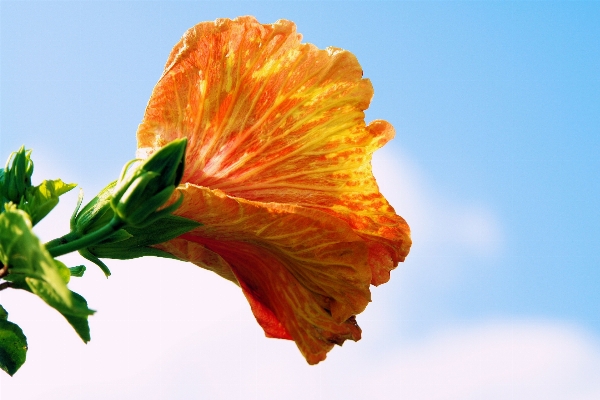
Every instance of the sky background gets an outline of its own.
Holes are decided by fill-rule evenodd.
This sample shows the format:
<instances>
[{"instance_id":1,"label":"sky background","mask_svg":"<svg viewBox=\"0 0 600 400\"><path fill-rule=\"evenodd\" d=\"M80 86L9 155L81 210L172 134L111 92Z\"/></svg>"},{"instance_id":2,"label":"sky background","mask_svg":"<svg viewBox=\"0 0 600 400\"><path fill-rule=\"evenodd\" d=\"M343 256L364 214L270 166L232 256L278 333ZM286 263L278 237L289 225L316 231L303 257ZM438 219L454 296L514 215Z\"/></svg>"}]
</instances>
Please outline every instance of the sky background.
<instances>
[{"instance_id":1,"label":"sky background","mask_svg":"<svg viewBox=\"0 0 600 400\"><path fill-rule=\"evenodd\" d=\"M0 399L271 399L367 399L600 399L600 207L600 180L600 2L248 2L20 2L0 1L0 160L22 145L33 149L34 182L57 177L80 184L89 200L107 183L117 178L122 165L135 156L135 132L170 51L185 31L198 22L250 14L265 24L284 18L295 22L306 43L345 48L356 55L376 91L366 120L386 119L396 127L397 137L374 155L373 168L381 190L411 226L414 244L408 259L394 271L390 282L373 290L373 301L358 318L364 339L333 349L324 363L309 367L292 342L265 338L239 288L217 276L186 263L149 258L127 262L108 261L113 274L108 280L90 262L85 277L72 279L71 288L84 296L97 314L90 318L92 341L85 346L62 317L33 296L9 289L0 293L0 301L29 338L28 360L15 377L0 376ZM66 233L77 194L74 190L36 231L45 241ZM72 266L83 262L78 256L63 257Z\"/></svg>"}]
</instances>

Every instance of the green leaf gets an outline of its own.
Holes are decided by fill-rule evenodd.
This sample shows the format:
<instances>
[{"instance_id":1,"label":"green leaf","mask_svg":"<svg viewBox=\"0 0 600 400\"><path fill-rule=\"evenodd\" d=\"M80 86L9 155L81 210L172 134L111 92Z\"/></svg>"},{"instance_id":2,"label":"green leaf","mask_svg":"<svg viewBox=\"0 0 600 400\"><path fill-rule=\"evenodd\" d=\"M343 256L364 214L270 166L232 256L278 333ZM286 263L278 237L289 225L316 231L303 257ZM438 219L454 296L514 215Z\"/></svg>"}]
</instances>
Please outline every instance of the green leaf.
<instances>
[{"instance_id":1,"label":"green leaf","mask_svg":"<svg viewBox=\"0 0 600 400\"><path fill-rule=\"evenodd\" d=\"M27 345L27 341L25 336L19 326L7 320L8 314L4 308L0 305L0 368L12 376L15 374L18 369L22 366L26 359Z\"/></svg>"},{"instance_id":2,"label":"green leaf","mask_svg":"<svg viewBox=\"0 0 600 400\"><path fill-rule=\"evenodd\" d=\"M53 285L44 280L30 277L26 277L25 279L32 292L40 297L51 306L63 314L85 317L94 313L93 311L88 309L86 301L80 296L69 290L70 298L68 303L60 296L53 286Z\"/></svg>"},{"instance_id":3,"label":"green leaf","mask_svg":"<svg viewBox=\"0 0 600 400\"><path fill-rule=\"evenodd\" d=\"M25 211L31 216L32 224L35 225L49 213L59 202L59 197L77 186L76 184L67 184L58 178L57 180L45 180L39 185L28 189L25 195L25 202L19 203L19 208Z\"/></svg>"},{"instance_id":4,"label":"green leaf","mask_svg":"<svg viewBox=\"0 0 600 400\"><path fill-rule=\"evenodd\" d=\"M31 229L31 223L26 213L19 210L8 210L0 216L0 261L5 265L9 265L9 275L4 279L13 281L18 280L23 280L28 276L48 282L55 288L56 296L60 298L66 303L70 303L70 293L59 271L59 267L49 255L44 247L33 233Z\"/></svg>"},{"instance_id":5,"label":"green leaf","mask_svg":"<svg viewBox=\"0 0 600 400\"><path fill-rule=\"evenodd\" d=\"M78 265L80 266L70 267L69 268L70 276L81 277L83 276L86 269L85 265Z\"/></svg>"},{"instance_id":6,"label":"green leaf","mask_svg":"<svg viewBox=\"0 0 600 400\"><path fill-rule=\"evenodd\" d=\"M13 376L26 360L27 344L26 338L19 326L9 321L0 321L0 368L12 376Z\"/></svg>"},{"instance_id":7,"label":"green leaf","mask_svg":"<svg viewBox=\"0 0 600 400\"><path fill-rule=\"evenodd\" d=\"M88 308L82 297L67 288L66 282L70 277L70 270L60 262L52 258L44 246L31 230L31 223L26 213L13 207L0 215L0 261L5 265L9 265L9 274L3 279L13 282L13 287L30 291L37 295L49 305L64 315L84 341L89 340L89 328L86 335L85 330L73 324L71 317L77 317L85 320L87 325L87 317L95 312ZM77 321L78 326L83 322Z\"/></svg>"},{"instance_id":8,"label":"green leaf","mask_svg":"<svg viewBox=\"0 0 600 400\"><path fill-rule=\"evenodd\" d=\"M68 309L64 312L59 310L75 330L83 341L86 343L91 340L89 324L88 325L87 315L84 316L71 314ZM76 303L78 304L78 308L82 310L89 310L87 306L87 301L80 295L74 292L72 292Z\"/></svg>"},{"instance_id":9,"label":"green leaf","mask_svg":"<svg viewBox=\"0 0 600 400\"><path fill-rule=\"evenodd\" d=\"M36 294L63 315L72 326L80 337L86 344L90 339L90 331L87 317L95 312L90 310L87 305L87 301L80 295L70 290L72 298L72 305L66 306L59 298L55 297L55 293L50 285L43 281L32 278L26 278L26 281L32 293Z\"/></svg>"}]
</instances>

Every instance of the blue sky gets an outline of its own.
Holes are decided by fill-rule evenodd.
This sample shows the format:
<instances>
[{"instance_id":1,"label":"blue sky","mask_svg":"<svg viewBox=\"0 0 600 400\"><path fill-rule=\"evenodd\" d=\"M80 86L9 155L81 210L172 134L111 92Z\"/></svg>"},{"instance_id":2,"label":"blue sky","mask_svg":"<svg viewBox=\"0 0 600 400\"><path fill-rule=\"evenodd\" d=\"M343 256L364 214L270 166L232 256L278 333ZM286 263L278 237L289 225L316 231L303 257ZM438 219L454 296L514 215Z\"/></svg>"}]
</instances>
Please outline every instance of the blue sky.
<instances>
[{"instance_id":1,"label":"blue sky","mask_svg":"<svg viewBox=\"0 0 600 400\"><path fill-rule=\"evenodd\" d=\"M113 276L107 281L93 267L74 287L99 311L92 321L92 342L85 347L53 311L25 295L2 292L0 300L29 337L28 361L15 378L0 377L1 398L63 398L66 390L75 398L132 398L270 398L295 393L296 398L360 398L363 393L379 398L498 398L598 398L600 385L592 378L600 373L599 211L600 89L600 2L13 2L3 0L0 4L0 153L2 160L23 144L34 149L35 180L58 177L80 184L89 198L115 177L135 152L135 131L170 50L186 30L200 21L250 14L267 24L282 18L295 21L306 42L352 50L376 89L366 120L386 119L395 126L398 136L375 156L374 169L382 190L413 229L414 246L406 262L398 267L389 283L373 290L374 301L359 318L364 340L334 349L322 366L307 367L292 343L264 339L237 287L187 264L148 260L113 264ZM39 234L49 239L68 230L64 218L75 204L75 194L63 199L55 221L40 226ZM160 278L167 266L180 274L177 280Z\"/></svg>"}]
</instances>

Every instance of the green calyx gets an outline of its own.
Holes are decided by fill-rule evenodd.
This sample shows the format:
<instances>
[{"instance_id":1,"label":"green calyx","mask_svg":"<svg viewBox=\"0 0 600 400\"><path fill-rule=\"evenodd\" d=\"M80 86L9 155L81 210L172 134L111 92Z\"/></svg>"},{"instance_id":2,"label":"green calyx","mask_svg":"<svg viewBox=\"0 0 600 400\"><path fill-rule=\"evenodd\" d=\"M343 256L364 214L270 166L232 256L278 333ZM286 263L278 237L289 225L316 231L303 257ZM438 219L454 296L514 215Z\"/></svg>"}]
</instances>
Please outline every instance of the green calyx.
<instances>
[{"instance_id":1,"label":"green calyx","mask_svg":"<svg viewBox=\"0 0 600 400\"><path fill-rule=\"evenodd\" d=\"M187 232L200 225L195 221L171 215L173 211L178 208L183 200L182 195L171 204L165 207L172 197L183 175L185 151L188 139L180 139L172 142L159 150L146 160L133 160L126 164L118 181L110 183L99 194L80 210L82 199L81 192L76 210L71 218L71 233L46 244L50 254L56 257L77 250L82 256L98 265L107 277L111 271L100 258L129 259L145 256L171 257L171 255L151 246L170 240Z\"/></svg>"},{"instance_id":2,"label":"green calyx","mask_svg":"<svg viewBox=\"0 0 600 400\"><path fill-rule=\"evenodd\" d=\"M111 206L116 215L130 226L143 227L172 212L181 205L181 198L169 206L159 211L156 211L169 200L180 182L183 174L185 154L187 139L176 139L163 147L146 160L129 162L124 168L120 178L115 185L111 201Z\"/></svg>"}]
</instances>

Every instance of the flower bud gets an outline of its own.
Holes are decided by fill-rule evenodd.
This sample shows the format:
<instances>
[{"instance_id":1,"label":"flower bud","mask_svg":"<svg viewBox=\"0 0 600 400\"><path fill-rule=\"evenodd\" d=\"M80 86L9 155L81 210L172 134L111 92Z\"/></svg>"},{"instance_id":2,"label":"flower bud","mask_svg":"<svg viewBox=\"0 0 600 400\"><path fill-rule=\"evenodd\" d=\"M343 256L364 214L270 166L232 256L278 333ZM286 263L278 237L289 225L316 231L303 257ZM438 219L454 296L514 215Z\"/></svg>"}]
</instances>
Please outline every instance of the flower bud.
<instances>
[{"instance_id":1,"label":"flower bud","mask_svg":"<svg viewBox=\"0 0 600 400\"><path fill-rule=\"evenodd\" d=\"M142 227L151 223L157 219L170 213L180 205L182 198L173 204L159 211L156 211L168 201L182 178L184 166L184 159L187 139L177 139L160 149L149 158L143 161L136 160L126 165L119 180L115 185L110 203L115 215L130 226Z\"/></svg>"},{"instance_id":2,"label":"flower bud","mask_svg":"<svg viewBox=\"0 0 600 400\"><path fill-rule=\"evenodd\" d=\"M114 181L101 190L99 194L80 210L79 211L79 206L81 203L83 194L80 191L80 197L78 206L71 219L71 230L81 234L85 234L96 231L109 223L115 214L111 207L110 203L116 182Z\"/></svg>"},{"instance_id":3,"label":"flower bud","mask_svg":"<svg viewBox=\"0 0 600 400\"><path fill-rule=\"evenodd\" d=\"M31 187L31 178L34 167L31 158L31 150L26 150L23 145L18 151L12 153L7 161L5 168L0 175L0 188L2 197L18 205L21 199L25 194L27 188Z\"/></svg>"}]
</instances>

